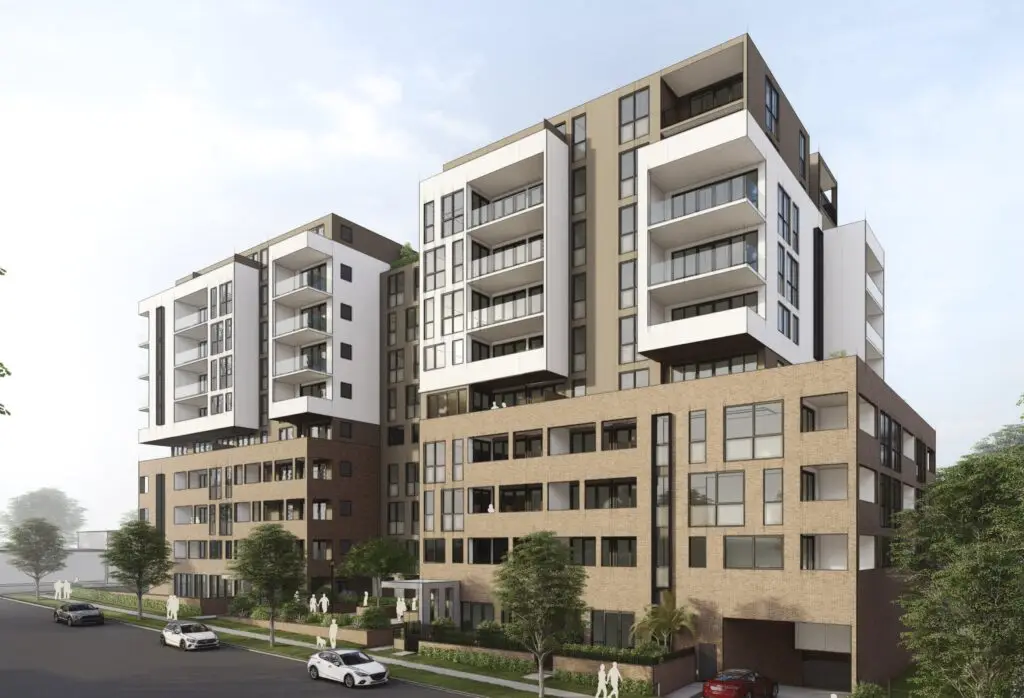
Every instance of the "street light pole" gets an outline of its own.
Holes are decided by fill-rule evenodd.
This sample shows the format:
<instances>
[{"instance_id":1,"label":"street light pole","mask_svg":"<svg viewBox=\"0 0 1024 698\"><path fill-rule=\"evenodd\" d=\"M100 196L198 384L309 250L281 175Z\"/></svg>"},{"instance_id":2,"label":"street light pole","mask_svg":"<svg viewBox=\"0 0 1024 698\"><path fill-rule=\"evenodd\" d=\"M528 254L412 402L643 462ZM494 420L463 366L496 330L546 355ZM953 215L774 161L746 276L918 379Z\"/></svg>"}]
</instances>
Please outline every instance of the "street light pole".
<instances>
[{"instance_id":1,"label":"street light pole","mask_svg":"<svg viewBox=\"0 0 1024 698\"><path fill-rule=\"evenodd\" d=\"M335 595L335 562L332 560L330 563L330 584L331 596L332 602Z\"/></svg>"}]
</instances>

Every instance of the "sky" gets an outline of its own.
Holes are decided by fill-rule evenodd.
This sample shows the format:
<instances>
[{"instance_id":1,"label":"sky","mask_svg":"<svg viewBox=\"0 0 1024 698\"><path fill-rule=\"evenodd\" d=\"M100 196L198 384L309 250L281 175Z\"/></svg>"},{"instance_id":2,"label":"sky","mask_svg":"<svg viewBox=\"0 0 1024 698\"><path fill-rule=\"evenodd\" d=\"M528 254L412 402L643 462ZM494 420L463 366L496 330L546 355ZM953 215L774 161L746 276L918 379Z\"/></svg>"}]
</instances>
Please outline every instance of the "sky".
<instances>
[{"instance_id":1,"label":"sky","mask_svg":"<svg viewBox=\"0 0 1024 698\"><path fill-rule=\"evenodd\" d=\"M206 0L94 2L0 0L0 268L0 358L13 373L0 382L0 399L14 414L0 419L0 504L30 488L60 486L88 509L88 528L108 528L135 507L137 460L167 453L136 444L144 397L142 327L136 303L198 268L333 211L405 243L416 241L418 181L438 172L446 161L748 31L839 181L841 223L866 217L886 249L886 380L938 430L938 464L954 463L975 441L1020 416L1014 404L1024 388L1024 331L1015 297L1024 249L1013 182L1024 151L1020 125L1024 108L1024 10L1012 2L669 2L584 0L495 2Z\"/></svg>"}]
</instances>

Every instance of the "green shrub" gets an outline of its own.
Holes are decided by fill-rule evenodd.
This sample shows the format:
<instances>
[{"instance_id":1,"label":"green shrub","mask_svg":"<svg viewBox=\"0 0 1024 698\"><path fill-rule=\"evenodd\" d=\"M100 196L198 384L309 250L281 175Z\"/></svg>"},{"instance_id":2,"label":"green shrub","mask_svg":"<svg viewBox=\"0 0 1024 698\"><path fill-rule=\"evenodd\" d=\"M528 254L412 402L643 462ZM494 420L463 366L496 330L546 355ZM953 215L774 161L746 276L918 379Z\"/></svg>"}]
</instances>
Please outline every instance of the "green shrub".
<instances>
[{"instance_id":1,"label":"green shrub","mask_svg":"<svg viewBox=\"0 0 1024 698\"><path fill-rule=\"evenodd\" d=\"M536 671L536 666L532 660L514 658L468 649L453 649L426 647L420 647L419 654L424 657L464 666L469 666L487 671L502 672L521 676Z\"/></svg>"},{"instance_id":2,"label":"green shrub","mask_svg":"<svg viewBox=\"0 0 1024 698\"><path fill-rule=\"evenodd\" d=\"M250 619L255 620L268 621L270 618L270 609L265 606L255 606L250 613Z\"/></svg>"},{"instance_id":3,"label":"green shrub","mask_svg":"<svg viewBox=\"0 0 1024 698\"><path fill-rule=\"evenodd\" d=\"M476 629L478 633L501 633L504 631L498 622L491 620L483 620L478 624Z\"/></svg>"},{"instance_id":4,"label":"green shrub","mask_svg":"<svg viewBox=\"0 0 1024 698\"><path fill-rule=\"evenodd\" d=\"M454 620L450 618L446 617L439 617L431 621L431 625L436 628L455 628Z\"/></svg>"},{"instance_id":5,"label":"green shrub","mask_svg":"<svg viewBox=\"0 0 1024 698\"><path fill-rule=\"evenodd\" d=\"M361 595L356 594L355 592L345 591L337 595L337 602L339 606L346 607L356 607L361 599Z\"/></svg>"},{"instance_id":6,"label":"green shrub","mask_svg":"<svg viewBox=\"0 0 1024 698\"><path fill-rule=\"evenodd\" d=\"M85 588L73 589L74 599L136 611L139 603L135 594L114 592ZM164 600L143 597L143 609L145 613L155 614L164 617L166 613L166 605ZM201 615L201 609L194 604L182 603L179 607L179 618L185 618Z\"/></svg>"},{"instance_id":7,"label":"green shrub","mask_svg":"<svg viewBox=\"0 0 1024 698\"><path fill-rule=\"evenodd\" d=\"M348 627L352 625L354 621L354 614L321 614L317 613L308 615L305 623L313 625L318 625L326 627L331 624L332 619L336 620L338 627Z\"/></svg>"},{"instance_id":8,"label":"green shrub","mask_svg":"<svg viewBox=\"0 0 1024 698\"><path fill-rule=\"evenodd\" d=\"M553 678L566 683L582 687L593 693L597 688L597 675L571 672L555 671ZM654 689L651 683L634 679L623 678L620 682L620 696L627 696L648 697L654 695Z\"/></svg>"},{"instance_id":9,"label":"green shrub","mask_svg":"<svg viewBox=\"0 0 1024 698\"><path fill-rule=\"evenodd\" d=\"M248 618L253 610L257 605L255 600L247 594L232 597L228 607L228 613L233 616L243 618Z\"/></svg>"},{"instance_id":10,"label":"green shrub","mask_svg":"<svg viewBox=\"0 0 1024 698\"><path fill-rule=\"evenodd\" d=\"M281 619L287 622L295 622L304 623L309 615L308 606L302 603L292 600L284 604L279 611L279 615Z\"/></svg>"},{"instance_id":11,"label":"green shrub","mask_svg":"<svg viewBox=\"0 0 1024 698\"><path fill-rule=\"evenodd\" d=\"M886 693L882 687L878 685L870 683L858 683L851 695L851 698L886 698Z\"/></svg>"},{"instance_id":12,"label":"green shrub","mask_svg":"<svg viewBox=\"0 0 1024 698\"><path fill-rule=\"evenodd\" d=\"M366 630L372 630L390 628L392 615L385 609L372 606L366 609L361 615L356 616L355 625L356 628Z\"/></svg>"},{"instance_id":13,"label":"green shrub","mask_svg":"<svg viewBox=\"0 0 1024 698\"><path fill-rule=\"evenodd\" d=\"M560 656L566 657L607 661L616 661L621 663L648 666L659 664L667 658L668 654L664 648L656 644L647 644L632 648L622 648L599 645L575 644L566 644L556 653Z\"/></svg>"},{"instance_id":14,"label":"green shrub","mask_svg":"<svg viewBox=\"0 0 1024 698\"><path fill-rule=\"evenodd\" d=\"M370 596L368 599L368 606L395 606L397 603L397 597L391 596L386 596L378 597ZM360 598L358 602L362 602Z\"/></svg>"}]
</instances>

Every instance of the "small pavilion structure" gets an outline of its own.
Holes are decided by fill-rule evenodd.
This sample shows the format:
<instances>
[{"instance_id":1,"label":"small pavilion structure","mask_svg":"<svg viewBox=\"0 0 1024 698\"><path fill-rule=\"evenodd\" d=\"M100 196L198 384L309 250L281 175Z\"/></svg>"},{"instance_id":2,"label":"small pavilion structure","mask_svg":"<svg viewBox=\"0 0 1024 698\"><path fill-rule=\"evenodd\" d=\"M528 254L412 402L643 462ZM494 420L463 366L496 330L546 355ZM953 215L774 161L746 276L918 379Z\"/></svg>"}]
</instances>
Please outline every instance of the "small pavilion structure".
<instances>
[{"instance_id":1,"label":"small pavilion structure","mask_svg":"<svg viewBox=\"0 0 1024 698\"><path fill-rule=\"evenodd\" d=\"M461 626L461 613L460 582L450 581L419 579L392 579L380 581L382 589L392 589L397 597L405 597L411 611L411 597L415 596L418 602L417 613L419 622L429 625L433 620L440 618L450 618L457 628ZM412 595L407 593L413 591Z\"/></svg>"}]
</instances>

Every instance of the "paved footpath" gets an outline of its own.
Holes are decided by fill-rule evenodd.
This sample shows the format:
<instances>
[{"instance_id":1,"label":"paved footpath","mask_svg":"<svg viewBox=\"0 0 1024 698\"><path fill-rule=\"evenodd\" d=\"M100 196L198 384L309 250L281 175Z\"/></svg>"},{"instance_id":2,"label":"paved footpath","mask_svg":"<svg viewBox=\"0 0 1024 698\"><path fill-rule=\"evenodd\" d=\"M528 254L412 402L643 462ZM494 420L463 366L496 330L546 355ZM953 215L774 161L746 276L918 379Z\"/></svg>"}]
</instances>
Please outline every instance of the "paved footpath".
<instances>
[{"instance_id":1,"label":"paved footpath","mask_svg":"<svg viewBox=\"0 0 1024 698\"><path fill-rule=\"evenodd\" d=\"M445 676L495 685L506 688L536 694L537 684L520 682L413 662L404 661L390 656L374 656L371 649L366 652L373 659L382 663ZM268 639L265 634L223 627L201 618L200 621L215 631L224 634L263 640ZM544 694L558 698L589 698L589 694L584 694L561 690L546 688ZM305 642L279 637L274 640L280 644L317 650L314 642ZM134 615L133 611L122 608L100 604L90 600L82 600L105 610ZM167 619L156 614L144 613L142 617L153 620L164 621Z\"/></svg>"}]
</instances>

